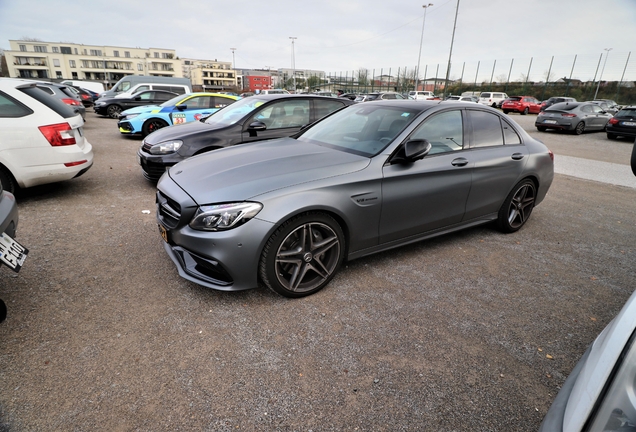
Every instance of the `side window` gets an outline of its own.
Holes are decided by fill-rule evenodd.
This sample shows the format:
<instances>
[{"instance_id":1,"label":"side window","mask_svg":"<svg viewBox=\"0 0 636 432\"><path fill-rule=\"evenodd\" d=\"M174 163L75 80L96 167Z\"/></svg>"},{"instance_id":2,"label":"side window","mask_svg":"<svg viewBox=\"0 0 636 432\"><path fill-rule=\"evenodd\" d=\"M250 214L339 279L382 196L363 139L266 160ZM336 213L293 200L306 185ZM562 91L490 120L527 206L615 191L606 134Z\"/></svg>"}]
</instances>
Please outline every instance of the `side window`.
<instances>
[{"instance_id":1,"label":"side window","mask_svg":"<svg viewBox=\"0 0 636 432\"><path fill-rule=\"evenodd\" d=\"M12 118L23 117L32 113L30 109L7 95L0 93L0 118Z\"/></svg>"},{"instance_id":2,"label":"side window","mask_svg":"<svg viewBox=\"0 0 636 432\"><path fill-rule=\"evenodd\" d=\"M278 102L268 106L257 113L249 123L253 121L260 121L266 124L268 130L292 127L298 127L308 123L309 111L309 100L290 100Z\"/></svg>"},{"instance_id":3,"label":"side window","mask_svg":"<svg viewBox=\"0 0 636 432\"><path fill-rule=\"evenodd\" d=\"M171 87L170 86L154 85L153 88L155 90L171 91Z\"/></svg>"},{"instance_id":4,"label":"side window","mask_svg":"<svg viewBox=\"0 0 636 432\"><path fill-rule=\"evenodd\" d=\"M141 100L149 100L154 99L155 92L151 91L147 91L143 93L138 95L139 96Z\"/></svg>"},{"instance_id":5,"label":"side window","mask_svg":"<svg viewBox=\"0 0 636 432\"><path fill-rule=\"evenodd\" d=\"M198 97L193 97L187 100L185 103L187 105L188 109L195 109L208 108L210 103L210 97L208 96L200 96Z\"/></svg>"},{"instance_id":6,"label":"side window","mask_svg":"<svg viewBox=\"0 0 636 432\"><path fill-rule=\"evenodd\" d=\"M169 93L160 92L156 92L155 95L155 99L161 101L167 101L173 98L174 96L173 94Z\"/></svg>"},{"instance_id":7,"label":"side window","mask_svg":"<svg viewBox=\"0 0 636 432\"><path fill-rule=\"evenodd\" d=\"M488 112L480 111L470 111L471 122L473 130L473 138L471 142L471 148L504 145L501 121L499 116Z\"/></svg>"},{"instance_id":8,"label":"side window","mask_svg":"<svg viewBox=\"0 0 636 432\"><path fill-rule=\"evenodd\" d=\"M594 105L591 107L594 113L599 113L604 110L603 109L602 106Z\"/></svg>"},{"instance_id":9,"label":"side window","mask_svg":"<svg viewBox=\"0 0 636 432\"><path fill-rule=\"evenodd\" d=\"M222 108L233 103L232 99L223 98L219 97L210 97L210 108Z\"/></svg>"},{"instance_id":10,"label":"side window","mask_svg":"<svg viewBox=\"0 0 636 432\"><path fill-rule=\"evenodd\" d=\"M48 94L52 95L54 94L53 90L47 87L45 87L37 86L37 88L47 93Z\"/></svg>"},{"instance_id":11,"label":"side window","mask_svg":"<svg viewBox=\"0 0 636 432\"><path fill-rule=\"evenodd\" d=\"M342 103L338 101L324 100L314 100L315 119L319 119L343 107Z\"/></svg>"},{"instance_id":12,"label":"side window","mask_svg":"<svg viewBox=\"0 0 636 432\"><path fill-rule=\"evenodd\" d=\"M590 105L586 105L581 107L581 111L585 113L592 113L593 111L591 106Z\"/></svg>"},{"instance_id":13,"label":"side window","mask_svg":"<svg viewBox=\"0 0 636 432\"><path fill-rule=\"evenodd\" d=\"M412 135L410 139L426 139L431 143L432 148L429 154L443 153L461 150L463 149L463 125L462 114L460 110L453 110L440 113L433 116L425 121Z\"/></svg>"},{"instance_id":14,"label":"side window","mask_svg":"<svg viewBox=\"0 0 636 432\"><path fill-rule=\"evenodd\" d=\"M146 85L144 86L140 86L138 87L133 91L138 92L148 90L150 89L150 87Z\"/></svg>"},{"instance_id":15,"label":"side window","mask_svg":"<svg viewBox=\"0 0 636 432\"><path fill-rule=\"evenodd\" d=\"M521 139L513 127L504 120L502 120L501 123L503 128L504 140L504 145L510 145L521 144Z\"/></svg>"}]
</instances>

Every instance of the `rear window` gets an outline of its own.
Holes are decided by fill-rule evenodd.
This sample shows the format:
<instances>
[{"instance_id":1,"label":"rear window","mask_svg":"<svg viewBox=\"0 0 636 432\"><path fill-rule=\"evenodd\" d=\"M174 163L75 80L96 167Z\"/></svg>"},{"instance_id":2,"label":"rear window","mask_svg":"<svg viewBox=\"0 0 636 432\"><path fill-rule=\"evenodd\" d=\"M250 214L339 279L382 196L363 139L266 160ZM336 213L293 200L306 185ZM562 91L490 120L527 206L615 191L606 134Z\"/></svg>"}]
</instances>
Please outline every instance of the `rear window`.
<instances>
[{"instance_id":1,"label":"rear window","mask_svg":"<svg viewBox=\"0 0 636 432\"><path fill-rule=\"evenodd\" d=\"M623 109L619 111L616 115L618 117L636 117L636 108L630 108L628 109Z\"/></svg>"},{"instance_id":2,"label":"rear window","mask_svg":"<svg viewBox=\"0 0 636 432\"><path fill-rule=\"evenodd\" d=\"M490 98L491 96L491 94L489 93L481 93L480 96L482 98Z\"/></svg>"},{"instance_id":3,"label":"rear window","mask_svg":"<svg viewBox=\"0 0 636 432\"><path fill-rule=\"evenodd\" d=\"M520 101L521 99L521 97L509 97L508 100L511 101Z\"/></svg>"},{"instance_id":4,"label":"rear window","mask_svg":"<svg viewBox=\"0 0 636 432\"><path fill-rule=\"evenodd\" d=\"M33 113L33 111L18 101L6 94L0 93L0 118L16 118L25 116Z\"/></svg>"},{"instance_id":5,"label":"rear window","mask_svg":"<svg viewBox=\"0 0 636 432\"><path fill-rule=\"evenodd\" d=\"M548 108L546 111L568 111L572 110L578 106L578 104L568 103L557 103Z\"/></svg>"},{"instance_id":6,"label":"rear window","mask_svg":"<svg viewBox=\"0 0 636 432\"><path fill-rule=\"evenodd\" d=\"M32 86L19 88L19 90L51 109L64 118L71 118L77 115L74 110L70 106L65 104L60 100L51 96L33 85Z\"/></svg>"}]
</instances>

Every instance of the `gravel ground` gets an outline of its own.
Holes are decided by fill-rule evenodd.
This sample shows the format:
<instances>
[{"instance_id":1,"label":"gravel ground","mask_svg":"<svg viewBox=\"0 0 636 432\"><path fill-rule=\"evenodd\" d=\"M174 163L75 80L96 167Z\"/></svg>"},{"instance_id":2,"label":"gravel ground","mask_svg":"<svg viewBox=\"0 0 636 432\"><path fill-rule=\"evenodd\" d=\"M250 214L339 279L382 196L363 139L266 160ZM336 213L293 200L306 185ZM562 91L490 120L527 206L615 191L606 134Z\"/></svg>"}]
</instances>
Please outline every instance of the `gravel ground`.
<instances>
[{"instance_id":1,"label":"gravel ground","mask_svg":"<svg viewBox=\"0 0 636 432\"><path fill-rule=\"evenodd\" d=\"M620 309L635 287L636 189L557 174L549 194L520 232L505 236L486 225L347 263L327 289L307 298L290 301L263 288L239 293L214 292L183 280L163 250L154 215L154 186L143 179L134 155L141 141L120 136L113 120L89 114L85 133L95 149L95 165L87 174L72 181L30 189L18 195L20 222L17 239L31 250L23 270L17 275L5 269L0 271L0 294L9 306L9 317L0 327L0 431L423 431L535 431L563 382L589 344ZM579 136L536 132L533 127L535 116L511 116L560 155L627 165L632 143L607 140L602 132Z\"/></svg>"}]
</instances>

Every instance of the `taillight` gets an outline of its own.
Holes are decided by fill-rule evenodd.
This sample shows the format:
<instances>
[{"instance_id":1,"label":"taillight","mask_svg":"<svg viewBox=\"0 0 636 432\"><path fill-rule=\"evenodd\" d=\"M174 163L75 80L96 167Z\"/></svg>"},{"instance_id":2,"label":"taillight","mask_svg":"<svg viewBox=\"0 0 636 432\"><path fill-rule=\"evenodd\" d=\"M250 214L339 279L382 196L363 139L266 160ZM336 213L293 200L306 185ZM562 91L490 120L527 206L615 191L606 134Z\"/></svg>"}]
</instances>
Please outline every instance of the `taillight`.
<instances>
[{"instance_id":1,"label":"taillight","mask_svg":"<svg viewBox=\"0 0 636 432\"><path fill-rule=\"evenodd\" d=\"M66 167L70 167L79 165L83 164L87 162L87 160L82 160L80 161L72 162L68 163L64 163L64 164Z\"/></svg>"},{"instance_id":2,"label":"taillight","mask_svg":"<svg viewBox=\"0 0 636 432\"><path fill-rule=\"evenodd\" d=\"M82 105L80 101L76 99L69 98L65 98L61 100L66 104L69 105L77 106L81 106Z\"/></svg>"},{"instance_id":3,"label":"taillight","mask_svg":"<svg viewBox=\"0 0 636 432\"><path fill-rule=\"evenodd\" d=\"M619 123L619 120L615 118L611 118L609 121L610 124L615 125Z\"/></svg>"},{"instance_id":4,"label":"taillight","mask_svg":"<svg viewBox=\"0 0 636 432\"><path fill-rule=\"evenodd\" d=\"M554 160L554 153L550 150L548 150L549 154L549 158L550 157L553 162Z\"/></svg>"},{"instance_id":5,"label":"taillight","mask_svg":"<svg viewBox=\"0 0 636 432\"><path fill-rule=\"evenodd\" d=\"M576 114L570 113L562 113L561 116L564 117L573 118L571 117L576 117Z\"/></svg>"},{"instance_id":6,"label":"taillight","mask_svg":"<svg viewBox=\"0 0 636 432\"><path fill-rule=\"evenodd\" d=\"M72 145L76 144L75 136L71 127L68 123L59 123L61 124L56 124L44 126L40 126L39 129L43 134L49 143L53 146L61 146Z\"/></svg>"}]
</instances>

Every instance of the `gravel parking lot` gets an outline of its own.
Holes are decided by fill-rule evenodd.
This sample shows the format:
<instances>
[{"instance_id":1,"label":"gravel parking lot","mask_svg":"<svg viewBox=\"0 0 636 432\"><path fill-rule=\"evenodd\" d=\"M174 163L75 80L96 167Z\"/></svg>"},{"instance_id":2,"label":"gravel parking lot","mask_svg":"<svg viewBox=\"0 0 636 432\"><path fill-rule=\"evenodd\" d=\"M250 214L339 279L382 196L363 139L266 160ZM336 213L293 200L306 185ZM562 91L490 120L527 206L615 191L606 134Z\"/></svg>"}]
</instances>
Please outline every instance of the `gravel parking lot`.
<instances>
[{"instance_id":1,"label":"gravel parking lot","mask_svg":"<svg viewBox=\"0 0 636 432\"><path fill-rule=\"evenodd\" d=\"M0 328L0 431L358 431L536 431L564 380L592 340L618 312L635 287L636 189L557 174L549 194L520 232L506 236L487 225L350 262L327 288L312 296L294 301L278 296L264 288L238 293L215 292L183 280L163 249L154 216L154 186L143 179L135 154L141 140L120 136L114 120L88 113L85 134L94 147L95 165L85 175L72 181L25 190L18 196L20 219L17 239L31 251L20 274L0 269L0 295L7 303L10 315ZM628 165L632 142L607 140L604 133L573 135L537 132L533 125L536 116L510 116L559 155Z\"/></svg>"}]
</instances>

